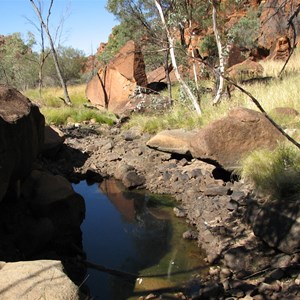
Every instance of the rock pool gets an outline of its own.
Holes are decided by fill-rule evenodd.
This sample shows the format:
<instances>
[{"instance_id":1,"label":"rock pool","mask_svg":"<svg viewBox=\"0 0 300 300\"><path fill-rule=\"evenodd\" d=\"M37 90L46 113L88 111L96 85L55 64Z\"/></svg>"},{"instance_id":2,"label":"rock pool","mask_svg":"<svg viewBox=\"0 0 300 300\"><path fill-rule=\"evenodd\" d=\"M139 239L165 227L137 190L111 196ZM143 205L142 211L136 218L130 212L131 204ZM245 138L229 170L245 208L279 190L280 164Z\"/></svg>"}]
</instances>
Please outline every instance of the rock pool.
<instances>
[{"instance_id":1,"label":"rock pool","mask_svg":"<svg viewBox=\"0 0 300 300\"><path fill-rule=\"evenodd\" d=\"M116 180L105 180L99 184L95 183L89 184L85 181L73 185L74 189L85 198L86 210L86 217L81 227L83 236L83 247L87 257L87 261L104 266L108 268L135 274L135 278L115 276L107 273L92 269L88 269L85 283L88 287L93 299L117 300L128 299L136 299L142 295L146 295L152 292L173 291L177 288L182 289L186 283L196 277L206 273L207 269L204 262L204 256L194 241L182 240L182 233L189 229L184 219L175 218L171 206L177 204L166 197L160 197L140 191L132 190L128 191Z\"/></svg>"}]
</instances>

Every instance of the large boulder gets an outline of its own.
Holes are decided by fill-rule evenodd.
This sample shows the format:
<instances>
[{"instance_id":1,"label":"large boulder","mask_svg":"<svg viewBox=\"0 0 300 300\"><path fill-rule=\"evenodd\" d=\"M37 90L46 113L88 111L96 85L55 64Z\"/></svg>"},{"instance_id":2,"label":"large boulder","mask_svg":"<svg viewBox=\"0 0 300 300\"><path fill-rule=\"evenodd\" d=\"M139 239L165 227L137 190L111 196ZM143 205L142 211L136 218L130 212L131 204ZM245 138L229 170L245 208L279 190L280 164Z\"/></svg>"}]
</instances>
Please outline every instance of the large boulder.
<instances>
[{"instance_id":1,"label":"large boulder","mask_svg":"<svg viewBox=\"0 0 300 300\"><path fill-rule=\"evenodd\" d=\"M147 80L145 70L145 66L142 54L139 46L132 41L128 41L120 50L118 54L114 58L105 68L101 68L98 72L87 85L86 91L86 95L92 104L104 107L115 113L119 113L123 112L123 108L129 100L129 96L133 94L137 86L145 87L147 84Z\"/></svg>"},{"instance_id":2,"label":"large boulder","mask_svg":"<svg viewBox=\"0 0 300 300\"><path fill-rule=\"evenodd\" d=\"M147 146L161 151L183 155L191 156L198 159L208 162L225 169L231 171L239 167L242 158L252 151L261 148L274 149L283 138L283 137L263 114L253 110L239 107L231 110L226 117L216 121L201 129L196 132L187 132L183 130L174 130L164 131L151 138L147 143Z\"/></svg>"},{"instance_id":3,"label":"large boulder","mask_svg":"<svg viewBox=\"0 0 300 300\"><path fill-rule=\"evenodd\" d=\"M83 299L80 294L79 289L67 276L63 271L63 266L60 261L46 260L38 260L36 261L22 261L9 263L1 262L0 271L0 292L2 300L33 299L45 299L49 300L70 299Z\"/></svg>"},{"instance_id":4,"label":"large boulder","mask_svg":"<svg viewBox=\"0 0 300 300\"><path fill-rule=\"evenodd\" d=\"M47 157L52 157L56 155L61 148L63 144L65 139L64 134L60 129L55 126L51 125L53 126L45 126L44 131L44 142L42 150L42 154Z\"/></svg>"},{"instance_id":5,"label":"large boulder","mask_svg":"<svg viewBox=\"0 0 300 300\"><path fill-rule=\"evenodd\" d=\"M0 85L0 201L3 199L9 187L13 187L19 180L23 180L31 171L32 165L41 149L44 137L44 118L37 106L33 105L28 99L15 89L11 88L4 85Z\"/></svg>"},{"instance_id":6,"label":"large boulder","mask_svg":"<svg viewBox=\"0 0 300 300\"><path fill-rule=\"evenodd\" d=\"M229 77L238 82L249 80L249 79L254 78L262 77L264 69L263 69L262 65L257 62L253 61L250 57L249 59L245 60L242 62L234 65L227 69L227 74L228 72Z\"/></svg>"},{"instance_id":7,"label":"large boulder","mask_svg":"<svg viewBox=\"0 0 300 300\"><path fill-rule=\"evenodd\" d=\"M252 151L261 148L273 149L278 145L278 141L282 141L283 137L280 133L261 112L239 107L231 110L227 116L210 124L199 131L190 142L190 150L193 157L196 158L213 162L230 171L237 168L241 159Z\"/></svg>"},{"instance_id":8,"label":"large boulder","mask_svg":"<svg viewBox=\"0 0 300 300\"><path fill-rule=\"evenodd\" d=\"M33 170L30 175L24 182L22 186L22 195L29 203L33 211L37 216L42 217L50 218L54 225L59 231L65 228L79 228L85 216L85 205L84 200L81 195L77 194L68 180L61 176L52 174L42 170Z\"/></svg>"}]
</instances>

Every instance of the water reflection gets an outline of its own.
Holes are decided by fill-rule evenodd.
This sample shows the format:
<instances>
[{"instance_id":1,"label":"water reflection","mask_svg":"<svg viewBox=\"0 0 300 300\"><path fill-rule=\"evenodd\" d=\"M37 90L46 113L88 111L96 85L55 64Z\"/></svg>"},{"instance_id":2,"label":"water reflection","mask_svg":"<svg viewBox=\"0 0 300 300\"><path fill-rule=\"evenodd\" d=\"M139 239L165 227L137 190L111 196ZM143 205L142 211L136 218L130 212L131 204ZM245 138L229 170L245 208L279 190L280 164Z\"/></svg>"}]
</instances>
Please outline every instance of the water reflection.
<instances>
[{"instance_id":1,"label":"water reflection","mask_svg":"<svg viewBox=\"0 0 300 300\"><path fill-rule=\"evenodd\" d=\"M174 226L173 216L169 209L156 209L147 207L147 198L144 194L125 190L121 184L114 180L103 181L99 186L96 184L88 185L85 181L73 187L79 193L84 196L86 204L86 218L82 225L84 251L87 255L87 260L110 268L137 274L137 276L148 276L137 282L133 279L117 277L91 269L88 270L89 276L86 282L94 299L120 300L127 299L134 294L147 289L172 286L170 280L174 273L184 274L186 280L186 270L194 269L199 263L199 254L196 259L189 257L191 251L187 249L189 243L182 241L181 236L183 230L182 226ZM174 235L180 238L174 239Z\"/></svg>"}]
</instances>

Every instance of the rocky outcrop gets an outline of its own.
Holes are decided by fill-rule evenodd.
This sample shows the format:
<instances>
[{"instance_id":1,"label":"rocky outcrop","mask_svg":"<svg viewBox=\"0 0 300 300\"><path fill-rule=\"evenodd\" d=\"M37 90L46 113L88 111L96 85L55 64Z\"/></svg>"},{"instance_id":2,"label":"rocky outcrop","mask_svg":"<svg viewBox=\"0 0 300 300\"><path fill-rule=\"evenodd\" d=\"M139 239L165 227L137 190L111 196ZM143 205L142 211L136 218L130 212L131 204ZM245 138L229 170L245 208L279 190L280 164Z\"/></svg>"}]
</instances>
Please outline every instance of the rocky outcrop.
<instances>
[{"instance_id":1,"label":"rocky outcrop","mask_svg":"<svg viewBox=\"0 0 300 300\"><path fill-rule=\"evenodd\" d=\"M107 67L100 69L88 84L86 90L86 95L92 104L103 107L115 113L121 113L124 107L129 100L129 96L133 94L136 88L139 86L145 87L147 84L147 80L145 72L145 67L143 57L139 46L132 41L128 41L120 50L113 60L109 63Z\"/></svg>"},{"instance_id":2,"label":"rocky outcrop","mask_svg":"<svg viewBox=\"0 0 300 300\"><path fill-rule=\"evenodd\" d=\"M268 58L268 59L279 60L286 60L290 54L292 47L291 49L291 44L289 38L286 36L282 36L284 37L280 37L274 44L274 46L271 50L271 52Z\"/></svg>"},{"instance_id":3,"label":"rocky outcrop","mask_svg":"<svg viewBox=\"0 0 300 300\"><path fill-rule=\"evenodd\" d=\"M79 289L66 275L63 271L63 266L60 261L46 260L38 260L36 261L24 261L8 263L2 262L0 264L0 298L4 300L31 299L45 299L49 300L70 299L76 300L81 299Z\"/></svg>"},{"instance_id":4,"label":"rocky outcrop","mask_svg":"<svg viewBox=\"0 0 300 300\"><path fill-rule=\"evenodd\" d=\"M299 4L300 6L299 0L293 0L289 1L281 0L266 0L262 8L262 12L260 18L260 30L261 34L258 40L259 46L268 49L272 49L275 45L276 41L281 37L287 35L287 29L288 21L290 17L296 9ZM299 35L300 29L300 17L299 15L294 19L294 23L296 31Z\"/></svg>"},{"instance_id":5,"label":"rocky outcrop","mask_svg":"<svg viewBox=\"0 0 300 300\"><path fill-rule=\"evenodd\" d=\"M23 180L31 171L32 165L41 149L43 144L44 136L44 118L37 106L33 105L28 99L15 89L0 84L0 202L3 198L9 188L14 186L19 180ZM17 191L14 187L12 190Z\"/></svg>"}]
</instances>

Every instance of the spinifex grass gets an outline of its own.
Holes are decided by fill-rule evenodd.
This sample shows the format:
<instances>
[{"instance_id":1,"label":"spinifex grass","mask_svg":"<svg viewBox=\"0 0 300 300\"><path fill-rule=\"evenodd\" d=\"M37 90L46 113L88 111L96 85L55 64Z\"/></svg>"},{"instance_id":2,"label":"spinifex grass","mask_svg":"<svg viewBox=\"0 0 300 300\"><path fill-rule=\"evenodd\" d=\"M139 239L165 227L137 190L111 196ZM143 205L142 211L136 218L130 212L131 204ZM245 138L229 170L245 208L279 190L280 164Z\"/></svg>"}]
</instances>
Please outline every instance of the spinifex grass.
<instances>
[{"instance_id":1,"label":"spinifex grass","mask_svg":"<svg viewBox=\"0 0 300 300\"><path fill-rule=\"evenodd\" d=\"M264 193L269 194L275 197L280 197L288 195L295 194L300 192L300 151L293 146L292 145L282 144L272 151L266 150L261 150L255 151L242 161L242 165L240 173L243 178L254 184L255 188Z\"/></svg>"}]
</instances>

